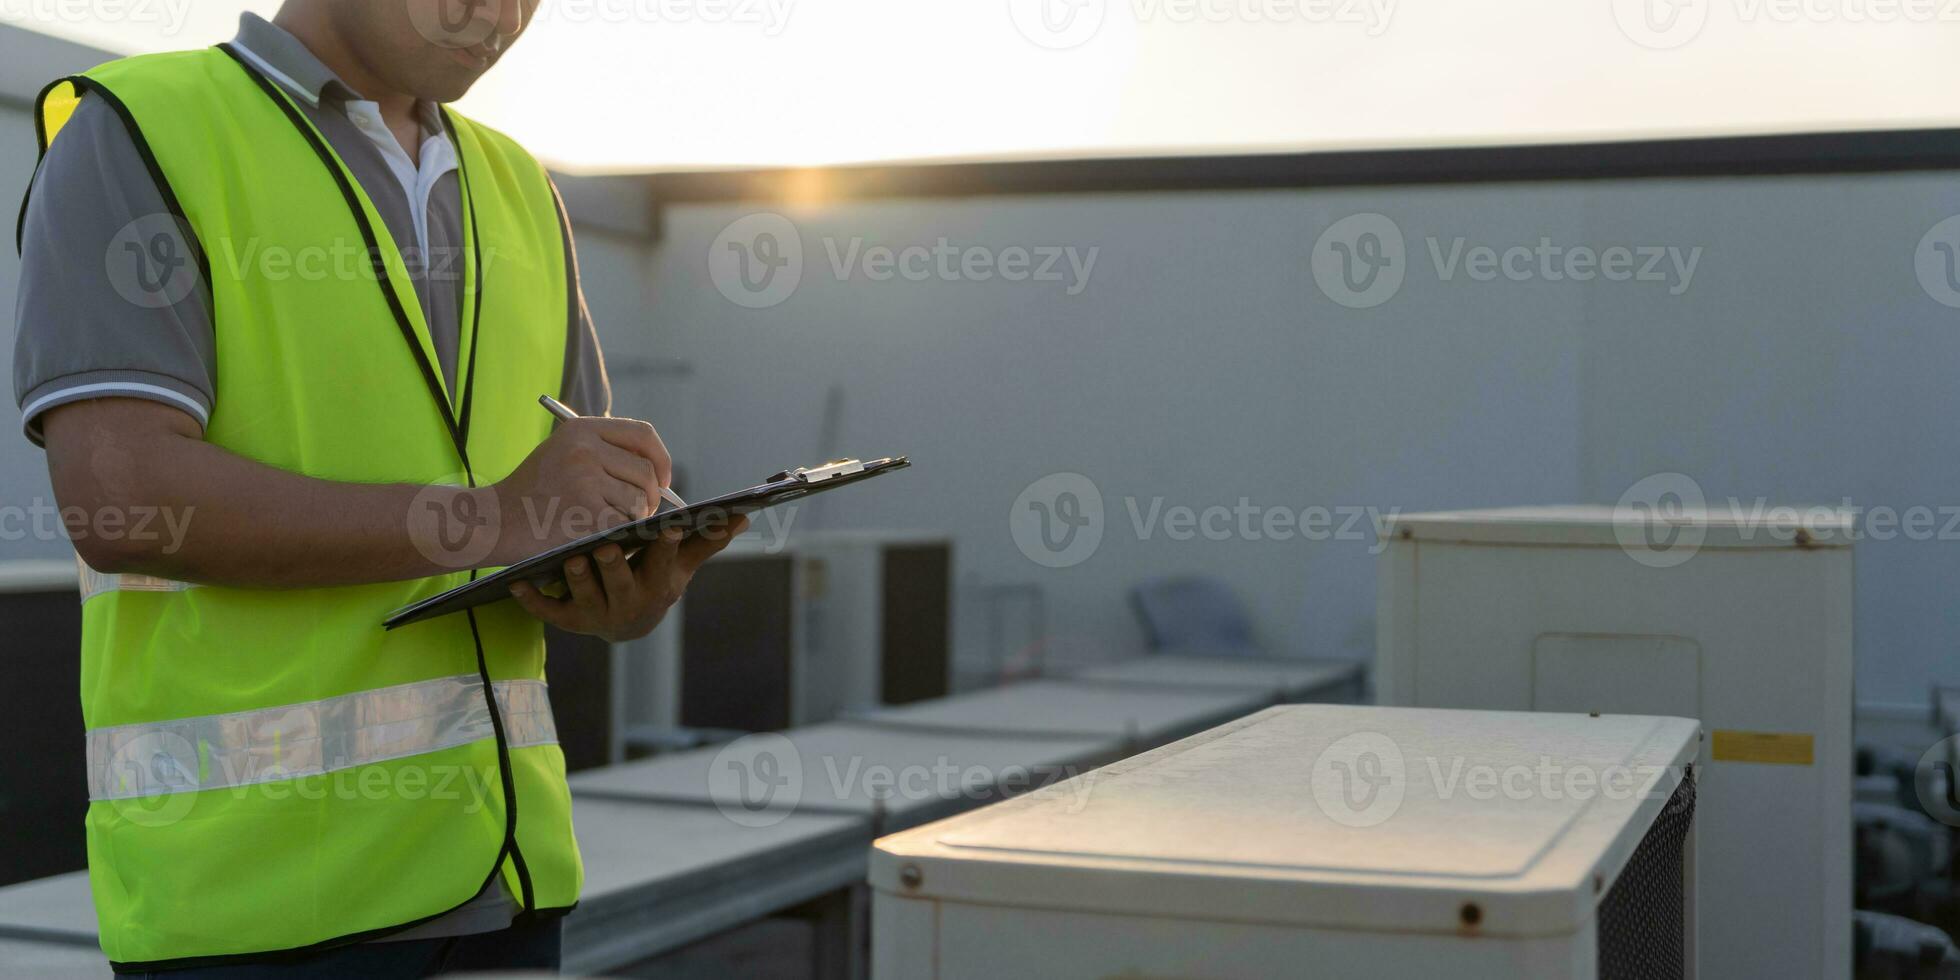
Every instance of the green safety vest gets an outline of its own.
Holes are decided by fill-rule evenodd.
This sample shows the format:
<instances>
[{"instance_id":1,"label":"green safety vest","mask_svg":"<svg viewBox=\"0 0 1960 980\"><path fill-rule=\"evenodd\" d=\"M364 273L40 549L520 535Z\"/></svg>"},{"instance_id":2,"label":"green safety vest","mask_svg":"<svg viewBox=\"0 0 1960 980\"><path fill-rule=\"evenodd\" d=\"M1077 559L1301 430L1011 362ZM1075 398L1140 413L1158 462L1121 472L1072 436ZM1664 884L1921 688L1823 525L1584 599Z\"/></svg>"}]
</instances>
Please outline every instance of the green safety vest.
<instances>
[{"instance_id":1,"label":"green safety vest","mask_svg":"<svg viewBox=\"0 0 1960 980\"><path fill-rule=\"evenodd\" d=\"M471 580L469 571L412 581L296 591L258 591L83 571L82 695L89 762L88 857L103 950L119 969L189 965L358 942L438 917L470 901L497 875L527 909L548 914L573 907L583 882L562 758L545 690L542 627L509 602L384 633L384 614ZM216 398L205 439L234 453L313 478L359 483L486 484L505 478L550 431L536 395L561 389L569 290L556 198L541 165L505 136L447 113L461 161L467 251L456 391L448 391L399 249L363 189L285 93L223 48L124 59L49 85L37 107L43 153L84 96L102 99L124 118L176 218L193 232L207 263L215 331Z\"/></svg>"}]
</instances>

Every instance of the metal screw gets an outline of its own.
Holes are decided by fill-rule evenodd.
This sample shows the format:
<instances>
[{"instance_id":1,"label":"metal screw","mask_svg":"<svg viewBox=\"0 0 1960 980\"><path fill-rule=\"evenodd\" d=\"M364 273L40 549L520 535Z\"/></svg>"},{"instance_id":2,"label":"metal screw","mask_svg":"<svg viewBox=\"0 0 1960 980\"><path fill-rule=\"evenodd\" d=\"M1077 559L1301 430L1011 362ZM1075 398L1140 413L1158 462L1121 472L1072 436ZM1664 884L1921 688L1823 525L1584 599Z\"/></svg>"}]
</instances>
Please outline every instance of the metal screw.
<instances>
[{"instance_id":1,"label":"metal screw","mask_svg":"<svg viewBox=\"0 0 1960 980\"><path fill-rule=\"evenodd\" d=\"M1466 902L1460 909L1459 914L1460 920L1464 926L1474 928L1481 922L1482 914L1480 906L1473 902Z\"/></svg>"},{"instance_id":2,"label":"metal screw","mask_svg":"<svg viewBox=\"0 0 1960 980\"><path fill-rule=\"evenodd\" d=\"M923 872L917 865L905 864L899 871L899 881L905 888L915 890L921 886L923 879Z\"/></svg>"}]
</instances>

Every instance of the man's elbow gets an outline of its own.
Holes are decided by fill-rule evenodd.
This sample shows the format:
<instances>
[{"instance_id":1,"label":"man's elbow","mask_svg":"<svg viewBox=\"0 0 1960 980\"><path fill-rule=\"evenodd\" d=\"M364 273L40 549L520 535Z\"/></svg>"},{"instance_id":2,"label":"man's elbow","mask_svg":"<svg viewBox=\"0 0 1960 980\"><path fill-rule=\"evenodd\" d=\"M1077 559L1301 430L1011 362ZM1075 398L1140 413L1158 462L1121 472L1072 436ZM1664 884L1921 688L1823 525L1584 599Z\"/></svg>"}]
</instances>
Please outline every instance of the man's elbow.
<instances>
[{"instance_id":1,"label":"man's elbow","mask_svg":"<svg viewBox=\"0 0 1960 980\"><path fill-rule=\"evenodd\" d=\"M175 572L183 542L176 522L166 521L159 508L141 505L111 506L99 508L64 508L63 517L68 536L79 557L93 570L107 574L149 574L169 577Z\"/></svg>"},{"instance_id":2,"label":"man's elbow","mask_svg":"<svg viewBox=\"0 0 1960 980\"><path fill-rule=\"evenodd\" d=\"M91 569L97 572L118 575L135 573L145 557L135 548L126 543L105 541L91 538L78 538L71 532L70 537L78 556Z\"/></svg>"},{"instance_id":3,"label":"man's elbow","mask_svg":"<svg viewBox=\"0 0 1960 980\"><path fill-rule=\"evenodd\" d=\"M168 475L183 462L172 451L175 443L193 436L194 421L180 412L148 402L126 399L75 402L52 410L43 418L50 474L64 529L79 556L94 570L111 574L140 573L173 577L190 523L191 507L175 505Z\"/></svg>"},{"instance_id":4,"label":"man's elbow","mask_svg":"<svg viewBox=\"0 0 1960 980\"><path fill-rule=\"evenodd\" d=\"M162 469L131 459L128 466L104 461L86 479L56 478L55 489L65 532L80 558L95 570L109 574L141 574L174 579L187 577L185 548L196 508L188 504L176 505L168 487L160 484L154 475Z\"/></svg>"}]
</instances>

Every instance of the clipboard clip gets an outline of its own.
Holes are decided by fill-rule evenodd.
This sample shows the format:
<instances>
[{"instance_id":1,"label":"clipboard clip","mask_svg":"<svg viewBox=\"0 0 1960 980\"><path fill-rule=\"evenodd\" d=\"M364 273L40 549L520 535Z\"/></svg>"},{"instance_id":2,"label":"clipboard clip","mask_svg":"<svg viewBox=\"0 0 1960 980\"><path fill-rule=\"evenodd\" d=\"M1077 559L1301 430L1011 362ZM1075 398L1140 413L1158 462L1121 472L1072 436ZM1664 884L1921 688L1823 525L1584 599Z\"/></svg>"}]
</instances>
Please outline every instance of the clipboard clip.
<instances>
[{"instance_id":1,"label":"clipboard clip","mask_svg":"<svg viewBox=\"0 0 1960 980\"><path fill-rule=\"evenodd\" d=\"M772 477L771 482L775 482L792 479L805 484L817 484L837 477L862 473L865 469L865 464L860 460L853 458L831 460L817 467L805 467L783 471Z\"/></svg>"}]
</instances>

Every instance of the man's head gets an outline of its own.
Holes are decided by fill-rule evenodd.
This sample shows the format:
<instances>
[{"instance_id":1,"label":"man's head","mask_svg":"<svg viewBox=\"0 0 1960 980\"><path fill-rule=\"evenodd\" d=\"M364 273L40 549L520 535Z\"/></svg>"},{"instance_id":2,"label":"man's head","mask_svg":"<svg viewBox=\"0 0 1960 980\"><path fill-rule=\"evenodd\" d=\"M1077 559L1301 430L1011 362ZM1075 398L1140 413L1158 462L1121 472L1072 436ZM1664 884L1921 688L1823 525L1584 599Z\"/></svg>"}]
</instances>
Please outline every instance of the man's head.
<instances>
[{"instance_id":1,"label":"man's head","mask_svg":"<svg viewBox=\"0 0 1960 980\"><path fill-rule=\"evenodd\" d=\"M539 5L539 0L289 0L289 5L318 6L336 33L367 72L394 90L433 102L451 102L463 96L520 36Z\"/></svg>"}]
</instances>

